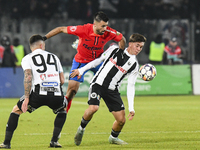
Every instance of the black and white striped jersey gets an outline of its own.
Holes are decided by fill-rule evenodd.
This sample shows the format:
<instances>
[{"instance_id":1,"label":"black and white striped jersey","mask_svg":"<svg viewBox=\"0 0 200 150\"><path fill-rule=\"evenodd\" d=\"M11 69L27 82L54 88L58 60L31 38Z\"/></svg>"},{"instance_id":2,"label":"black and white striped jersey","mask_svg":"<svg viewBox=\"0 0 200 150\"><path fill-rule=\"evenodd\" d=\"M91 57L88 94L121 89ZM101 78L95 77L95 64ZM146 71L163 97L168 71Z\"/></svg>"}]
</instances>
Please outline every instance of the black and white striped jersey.
<instances>
[{"instance_id":1,"label":"black and white striped jersey","mask_svg":"<svg viewBox=\"0 0 200 150\"><path fill-rule=\"evenodd\" d=\"M85 71L89 69L94 67L104 60L104 62L93 78L91 82L92 83L96 83L102 86L111 90L116 90L120 87L121 83L125 76L130 74L134 75L135 74L136 76L139 68L138 62L135 55L130 55L125 48L125 50L122 50L120 49L116 46L110 46L101 56L101 57L87 64L88 66L87 68L85 67L79 69L80 74Z\"/></svg>"},{"instance_id":2,"label":"black and white striped jersey","mask_svg":"<svg viewBox=\"0 0 200 150\"><path fill-rule=\"evenodd\" d=\"M123 79L128 75L127 96L129 104L129 111L133 111L134 98L135 94L135 83L138 75L139 65L137 59L135 55L132 55L127 52L127 49L123 50L119 49L116 45L112 45L114 46L109 47L100 57L94 60L83 67L78 69L81 76L86 70L95 67L98 65L103 61L105 61L103 63L91 81L91 84L95 83L100 85L111 90L119 90L119 88Z\"/></svg>"},{"instance_id":3,"label":"black and white striped jersey","mask_svg":"<svg viewBox=\"0 0 200 150\"><path fill-rule=\"evenodd\" d=\"M40 85L40 92L39 94L43 95L47 95L48 90L49 91L54 92L54 95L57 96L61 96L60 82L60 78L59 73L63 72L63 69L61 65L60 61L57 56L44 50L40 49L36 49L31 53L27 55L22 59L22 63L21 63L23 70L30 69L32 70L33 77L32 82L32 88L34 92L35 85Z\"/></svg>"}]
</instances>

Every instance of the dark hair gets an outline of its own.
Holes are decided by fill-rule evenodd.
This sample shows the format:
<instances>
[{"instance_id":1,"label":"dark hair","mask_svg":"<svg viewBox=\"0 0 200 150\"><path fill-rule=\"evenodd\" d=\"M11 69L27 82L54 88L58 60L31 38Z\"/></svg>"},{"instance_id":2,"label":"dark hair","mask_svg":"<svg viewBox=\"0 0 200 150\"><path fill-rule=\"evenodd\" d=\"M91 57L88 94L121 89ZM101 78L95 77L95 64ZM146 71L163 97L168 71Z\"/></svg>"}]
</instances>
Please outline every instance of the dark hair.
<instances>
[{"instance_id":1,"label":"dark hair","mask_svg":"<svg viewBox=\"0 0 200 150\"><path fill-rule=\"evenodd\" d=\"M105 13L101 11L97 12L94 16L94 20L98 22L102 21L107 22L109 19Z\"/></svg>"},{"instance_id":2,"label":"dark hair","mask_svg":"<svg viewBox=\"0 0 200 150\"><path fill-rule=\"evenodd\" d=\"M138 33L135 33L131 35L129 39L129 42L146 42L146 38L142 35Z\"/></svg>"},{"instance_id":3,"label":"dark hair","mask_svg":"<svg viewBox=\"0 0 200 150\"><path fill-rule=\"evenodd\" d=\"M36 42L42 40L40 41L44 41L43 37L42 36L37 34L38 35L34 35L30 37L29 41L30 45L31 45Z\"/></svg>"},{"instance_id":4,"label":"dark hair","mask_svg":"<svg viewBox=\"0 0 200 150\"><path fill-rule=\"evenodd\" d=\"M18 46L20 41L19 38L14 38L13 43L14 46Z\"/></svg>"}]
</instances>

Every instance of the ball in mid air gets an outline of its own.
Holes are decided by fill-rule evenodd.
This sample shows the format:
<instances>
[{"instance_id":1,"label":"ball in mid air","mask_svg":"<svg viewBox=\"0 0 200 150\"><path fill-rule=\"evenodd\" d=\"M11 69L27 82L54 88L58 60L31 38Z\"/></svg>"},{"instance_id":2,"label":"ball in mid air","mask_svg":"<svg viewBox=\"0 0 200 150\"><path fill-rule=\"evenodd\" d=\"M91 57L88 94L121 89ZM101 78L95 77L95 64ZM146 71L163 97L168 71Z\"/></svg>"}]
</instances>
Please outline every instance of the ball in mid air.
<instances>
[{"instance_id":1,"label":"ball in mid air","mask_svg":"<svg viewBox=\"0 0 200 150\"><path fill-rule=\"evenodd\" d=\"M141 66L139 70L139 76L145 81L149 81L153 80L156 76L157 72L155 66L154 66L151 64L145 64Z\"/></svg>"}]
</instances>

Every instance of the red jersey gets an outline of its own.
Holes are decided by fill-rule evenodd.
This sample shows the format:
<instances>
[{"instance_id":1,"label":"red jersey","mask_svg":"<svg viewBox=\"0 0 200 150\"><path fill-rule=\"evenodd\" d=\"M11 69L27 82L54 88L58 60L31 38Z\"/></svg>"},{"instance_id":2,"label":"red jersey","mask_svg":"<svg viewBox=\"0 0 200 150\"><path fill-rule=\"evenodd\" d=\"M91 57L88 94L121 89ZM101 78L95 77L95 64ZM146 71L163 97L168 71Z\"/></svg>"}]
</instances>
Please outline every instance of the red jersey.
<instances>
[{"instance_id":1,"label":"red jersey","mask_svg":"<svg viewBox=\"0 0 200 150\"><path fill-rule=\"evenodd\" d=\"M174 49L172 46L168 45L166 45L165 48L165 52L166 52L171 55L180 55L181 53L181 48L178 46L177 45Z\"/></svg>"},{"instance_id":2,"label":"red jersey","mask_svg":"<svg viewBox=\"0 0 200 150\"><path fill-rule=\"evenodd\" d=\"M103 48L106 43L111 40L118 42L122 39L122 34L113 29L109 27L107 27L107 29L102 36L94 33L93 28L93 24L91 24L87 23L89 24L74 26L68 26L67 29L68 34L72 34L77 36L79 37L79 41L77 49L77 53L75 56L75 60L78 62L83 63L87 63L93 60L98 57L104 52Z\"/></svg>"}]
</instances>

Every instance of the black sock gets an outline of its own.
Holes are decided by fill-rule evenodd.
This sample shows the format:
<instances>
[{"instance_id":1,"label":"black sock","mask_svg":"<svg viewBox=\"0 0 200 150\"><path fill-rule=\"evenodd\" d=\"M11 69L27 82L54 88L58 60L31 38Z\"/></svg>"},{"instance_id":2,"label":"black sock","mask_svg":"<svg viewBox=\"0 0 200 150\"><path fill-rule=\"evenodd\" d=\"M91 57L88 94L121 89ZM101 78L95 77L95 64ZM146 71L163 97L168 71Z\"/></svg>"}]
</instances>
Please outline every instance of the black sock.
<instances>
[{"instance_id":1,"label":"black sock","mask_svg":"<svg viewBox=\"0 0 200 150\"><path fill-rule=\"evenodd\" d=\"M13 113L11 113L7 123L5 137L4 144L10 144L10 142L12 138L14 132L17 127L18 124L19 114Z\"/></svg>"},{"instance_id":2,"label":"black sock","mask_svg":"<svg viewBox=\"0 0 200 150\"><path fill-rule=\"evenodd\" d=\"M114 131L112 128L111 135L116 138L119 136L119 135L121 131Z\"/></svg>"},{"instance_id":3,"label":"black sock","mask_svg":"<svg viewBox=\"0 0 200 150\"><path fill-rule=\"evenodd\" d=\"M81 124L80 124L82 128L85 128L89 122L91 120L85 120L82 116Z\"/></svg>"},{"instance_id":4,"label":"black sock","mask_svg":"<svg viewBox=\"0 0 200 150\"><path fill-rule=\"evenodd\" d=\"M66 120L66 113L58 113L55 119L54 123L54 127L53 136L51 140L52 141L57 142L58 141L58 137Z\"/></svg>"}]
</instances>

